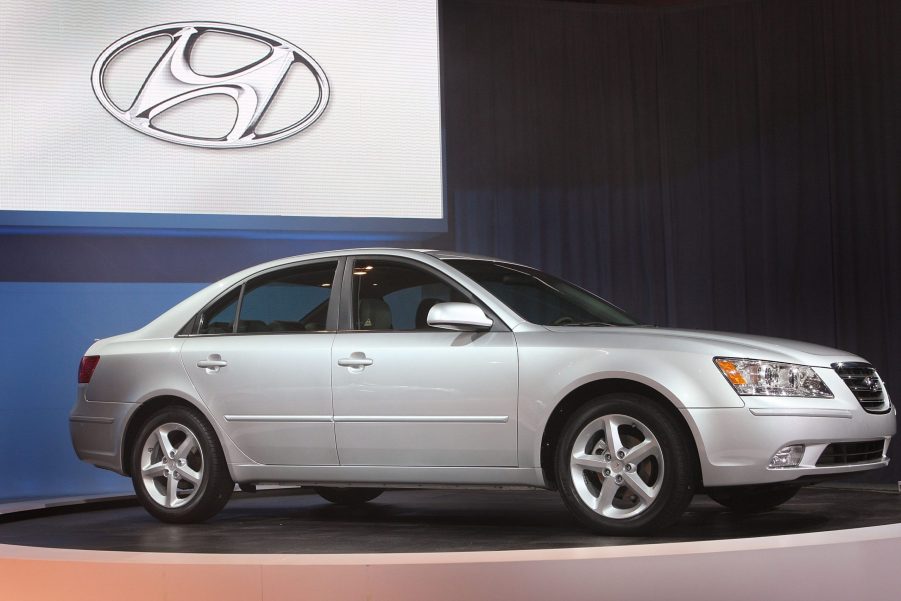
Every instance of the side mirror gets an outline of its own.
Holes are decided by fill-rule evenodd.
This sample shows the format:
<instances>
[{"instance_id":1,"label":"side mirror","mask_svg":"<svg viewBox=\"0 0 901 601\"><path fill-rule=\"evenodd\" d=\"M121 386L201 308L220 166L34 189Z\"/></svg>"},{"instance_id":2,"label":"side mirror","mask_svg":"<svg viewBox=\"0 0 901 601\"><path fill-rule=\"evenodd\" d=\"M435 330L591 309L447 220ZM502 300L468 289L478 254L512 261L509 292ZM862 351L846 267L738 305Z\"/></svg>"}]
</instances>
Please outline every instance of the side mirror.
<instances>
[{"instance_id":1,"label":"side mirror","mask_svg":"<svg viewBox=\"0 0 901 601\"><path fill-rule=\"evenodd\" d=\"M429 311L427 317L428 326L455 331L470 331L485 330L492 327L493 321L485 315L484 311L475 304L455 302L445 302L434 305Z\"/></svg>"}]
</instances>

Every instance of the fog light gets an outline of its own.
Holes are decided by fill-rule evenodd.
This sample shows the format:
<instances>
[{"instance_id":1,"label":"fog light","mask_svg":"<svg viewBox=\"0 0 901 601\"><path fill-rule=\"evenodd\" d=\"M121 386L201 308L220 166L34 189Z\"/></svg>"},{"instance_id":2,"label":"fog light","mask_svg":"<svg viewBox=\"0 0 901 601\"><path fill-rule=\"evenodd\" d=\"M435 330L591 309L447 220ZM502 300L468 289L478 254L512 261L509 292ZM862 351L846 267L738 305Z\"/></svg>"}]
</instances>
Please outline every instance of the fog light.
<instances>
[{"instance_id":1,"label":"fog light","mask_svg":"<svg viewBox=\"0 0 901 601\"><path fill-rule=\"evenodd\" d=\"M769 468L778 468L795 467L799 465L804 453L805 445L791 445L782 448L773 455L769 462Z\"/></svg>"}]
</instances>

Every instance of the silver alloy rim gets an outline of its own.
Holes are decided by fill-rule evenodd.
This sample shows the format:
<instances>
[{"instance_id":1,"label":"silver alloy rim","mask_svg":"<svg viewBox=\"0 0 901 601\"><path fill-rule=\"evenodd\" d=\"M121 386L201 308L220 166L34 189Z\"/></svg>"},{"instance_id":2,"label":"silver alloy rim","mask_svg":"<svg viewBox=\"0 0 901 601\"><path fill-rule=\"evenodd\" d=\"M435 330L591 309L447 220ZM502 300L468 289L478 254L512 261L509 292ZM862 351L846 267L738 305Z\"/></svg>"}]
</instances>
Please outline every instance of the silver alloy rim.
<instances>
[{"instance_id":1,"label":"silver alloy rim","mask_svg":"<svg viewBox=\"0 0 901 601\"><path fill-rule=\"evenodd\" d=\"M199 443L193 432L182 424L174 423L167 423L155 428L143 443L141 459L141 474L144 487L149 496L158 504L167 508L175 508L183 506L191 501L199 489L204 476L204 457Z\"/></svg>"},{"instance_id":2,"label":"silver alloy rim","mask_svg":"<svg viewBox=\"0 0 901 601\"><path fill-rule=\"evenodd\" d=\"M662 451L658 440L646 425L632 417L619 414L611 414L593 420L580 431L573 444L570 463L571 477L576 493L584 504L595 512L607 518L624 519L636 516L647 510L658 496L664 478L664 463Z\"/></svg>"}]
</instances>

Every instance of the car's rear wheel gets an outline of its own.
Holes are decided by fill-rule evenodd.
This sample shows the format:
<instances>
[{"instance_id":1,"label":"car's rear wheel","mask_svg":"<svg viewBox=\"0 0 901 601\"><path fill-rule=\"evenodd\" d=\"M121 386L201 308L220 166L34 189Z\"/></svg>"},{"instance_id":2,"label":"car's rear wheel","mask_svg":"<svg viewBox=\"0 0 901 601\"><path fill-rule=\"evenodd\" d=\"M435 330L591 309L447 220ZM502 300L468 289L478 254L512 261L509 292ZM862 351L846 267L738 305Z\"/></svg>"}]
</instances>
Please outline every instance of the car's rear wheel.
<instances>
[{"instance_id":1,"label":"car's rear wheel","mask_svg":"<svg viewBox=\"0 0 901 601\"><path fill-rule=\"evenodd\" d=\"M756 513L770 510L786 502L795 496L801 488L797 486L777 485L763 486L745 486L709 489L705 492L711 499L721 505L739 513Z\"/></svg>"},{"instance_id":2,"label":"car's rear wheel","mask_svg":"<svg viewBox=\"0 0 901 601\"><path fill-rule=\"evenodd\" d=\"M131 455L131 472L134 489L139 500L149 513L163 522L180 523L198 522L210 518L223 508L229 499L234 488L221 447L212 428L202 415L193 410L180 406L171 406L154 413L144 424L137 436Z\"/></svg>"},{"instance_id":3,"label":"car's rear wheel","mask_svg":"<svg viewBox=\"0 0 901 601\"><path fill-rule=\"evenodd\" d=\"M383 490L376 488L327 487L316 487L315 489L318 494L325 499L333 503L341 505L359 505L375 499L382 494Z\"/></svg>"},{"instance_id":4,"label":"car's rear wheel","mask_svg":"<svg viewBox=\"0 0 901 601\"><path fill-rule=\"evenodd\" d=\"M588 402L575 411L564 427L557 449L556 458L557 484L564 502L580 521L594 531L605 534L638 534L669 526L681 516L694 494L696 478L691 448L673 418L652 400L640 395L623 393L603 395Z\"/></svg>"}]
</instances>

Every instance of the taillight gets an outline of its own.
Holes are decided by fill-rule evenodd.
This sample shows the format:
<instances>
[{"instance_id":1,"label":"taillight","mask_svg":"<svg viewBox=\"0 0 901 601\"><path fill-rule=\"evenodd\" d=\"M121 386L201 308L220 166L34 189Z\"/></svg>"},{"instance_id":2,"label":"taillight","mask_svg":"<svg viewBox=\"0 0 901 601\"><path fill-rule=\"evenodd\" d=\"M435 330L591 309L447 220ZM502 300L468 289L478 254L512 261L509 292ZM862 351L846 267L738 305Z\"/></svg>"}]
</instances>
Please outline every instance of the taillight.
<instances>
[{"instance_id":1,"label":"taillight","mask_svg":"<svg viewBox=\"0 0 901 601\"><path fill-rule=\"evenodd\" d=\"M100 356L95 355L91 356L83 356L80 363L78 373L78 383L83 384L89 383L96 368L100 360Z\"/></svg>"}]
</instances>

